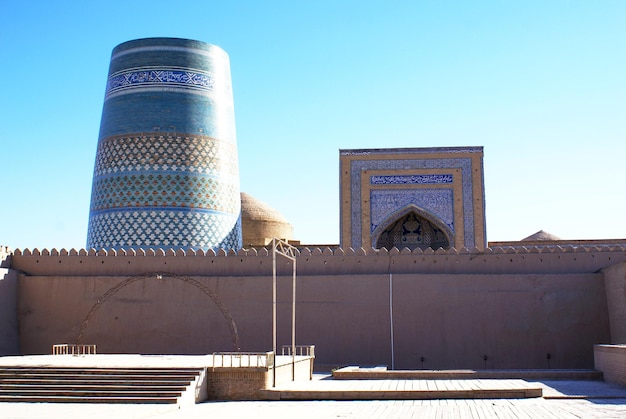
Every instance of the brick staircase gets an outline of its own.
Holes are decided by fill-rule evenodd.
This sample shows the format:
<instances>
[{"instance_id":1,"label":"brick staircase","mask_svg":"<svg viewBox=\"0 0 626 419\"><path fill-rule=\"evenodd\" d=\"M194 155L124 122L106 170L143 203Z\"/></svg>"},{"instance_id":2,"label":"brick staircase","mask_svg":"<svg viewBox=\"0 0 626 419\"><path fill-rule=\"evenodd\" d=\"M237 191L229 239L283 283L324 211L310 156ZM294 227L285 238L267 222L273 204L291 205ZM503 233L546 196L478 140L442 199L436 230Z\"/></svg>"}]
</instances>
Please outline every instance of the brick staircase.
<instances>
[{"instance_id":1,"label":"brick staircase","mask_svg":"<svg viewBox=\"0 0 626 419\"><path fill-rule=\"evenodd\" d=\"M195 387L203 372L203 368L75 368L51 367L0 367L0 402L50 402L73 403L147 403L170 404L180 403L182 397L195 403Z\"/></svg>"}]
</instances>

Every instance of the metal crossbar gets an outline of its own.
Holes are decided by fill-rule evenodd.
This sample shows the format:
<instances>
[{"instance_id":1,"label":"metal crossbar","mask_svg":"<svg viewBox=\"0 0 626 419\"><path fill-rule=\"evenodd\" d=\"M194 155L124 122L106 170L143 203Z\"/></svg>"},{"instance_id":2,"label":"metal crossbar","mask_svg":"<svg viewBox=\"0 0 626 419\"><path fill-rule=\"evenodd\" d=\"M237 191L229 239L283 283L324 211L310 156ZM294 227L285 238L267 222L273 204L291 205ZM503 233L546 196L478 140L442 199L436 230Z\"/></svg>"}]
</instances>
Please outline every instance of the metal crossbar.
<instances>
[{"instance_id":1,"label":"metal crossbar","mask_svg":"<svg viewBox=\"0 0 626 419\"><path fill-rule=\"evenodd\" d=\"M293 261L296 257L298 252L297 248L291 245L285 241L274 237L273 242L273 250L283 256Z\"/></svg>"}]
</instances>

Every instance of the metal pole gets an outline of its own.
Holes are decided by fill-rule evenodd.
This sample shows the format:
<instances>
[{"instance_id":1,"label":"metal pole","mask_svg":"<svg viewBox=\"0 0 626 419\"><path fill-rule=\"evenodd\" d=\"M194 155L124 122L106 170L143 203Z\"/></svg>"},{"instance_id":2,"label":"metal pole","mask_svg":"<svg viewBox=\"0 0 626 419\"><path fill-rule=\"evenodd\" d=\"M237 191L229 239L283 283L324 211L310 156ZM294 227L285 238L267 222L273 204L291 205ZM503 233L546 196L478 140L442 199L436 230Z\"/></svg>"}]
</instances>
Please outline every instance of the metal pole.
<instances>
[{"instance_id":1,"label":"metal pole","mask_svg":"<svg viewBox=\"0 0 626 419\"><path fill-rule=\"evenodd\" d=\"M391 351L391 369L393 370L395 369L394 350L394 336L393 313L393 293L392 276L392 272L389 275L389 299L390 321L390 329Z\"/></svg>"},{"instance_id":2,"label":"metal pole","mask_svg":"<svg viewBox=\"0 0 626 419\"><path fill-rule=\"evenodd\" d=\"M296 355L295 348L295 325L296 293L296 261L297 260L293 259L293 263L292 286L292 381L295 381L295 359Z\"/></svg>"},{"instance_id":3,"label":"metal pole","mask_svg":"<svg viewBox=\"0 0 626 419\"><path fill-rule=\"evenodd\" d=\"M292 293L292 342L291 346L292 356L292 378L295 382L295 308L296 286L296 248L281 240L273 237L272 244L273 268L273 317L272 321L273 325L273 350L275 355L273 387L276 385L276 369L277 335L276 331L277 315L277 276L276 255L279 251L280 254L293 262Z\"/></svg>"},{"instance_id":4,"label":"metal pole","mask_svg":"<svg viewBox=\"0 0 626 419\"><path fill-rule=\"evenodd\" d=\"M273 250L272 254L273 258L273 282L272 295L273 299L272 314L272 323L273 345L272 347L274 355L273 378L273 387L277 386L276 385L276 379L277 357L277 338L276 333L277 311L276 309L277 305L277 284L276 261L276 237L272 241L272 246Z\"/></svg>"}]
</instances>

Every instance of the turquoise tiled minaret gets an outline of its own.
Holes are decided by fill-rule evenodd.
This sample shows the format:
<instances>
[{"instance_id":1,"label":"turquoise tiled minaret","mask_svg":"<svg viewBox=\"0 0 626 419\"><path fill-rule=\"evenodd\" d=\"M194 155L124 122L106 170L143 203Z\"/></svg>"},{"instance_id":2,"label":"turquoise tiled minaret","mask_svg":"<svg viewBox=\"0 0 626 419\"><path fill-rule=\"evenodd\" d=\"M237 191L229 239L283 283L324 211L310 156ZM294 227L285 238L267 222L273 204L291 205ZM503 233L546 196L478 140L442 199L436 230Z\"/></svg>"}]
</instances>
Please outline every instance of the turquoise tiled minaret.
<instances>
[{"instance_id":1,"label":"turquoise tiled minaret","mask_svg":"<svg viewBox=\"0 0 626 419\"><path fill-rule=\"evenodd\" d=\"M87 243L87 248L105 249L154 248L241 249L240 192L232 88L228 55L219 47L198 41L170 38L149 38L122 43L113 50L107 83L94 171Z\"/></svg>"}]
</instances>

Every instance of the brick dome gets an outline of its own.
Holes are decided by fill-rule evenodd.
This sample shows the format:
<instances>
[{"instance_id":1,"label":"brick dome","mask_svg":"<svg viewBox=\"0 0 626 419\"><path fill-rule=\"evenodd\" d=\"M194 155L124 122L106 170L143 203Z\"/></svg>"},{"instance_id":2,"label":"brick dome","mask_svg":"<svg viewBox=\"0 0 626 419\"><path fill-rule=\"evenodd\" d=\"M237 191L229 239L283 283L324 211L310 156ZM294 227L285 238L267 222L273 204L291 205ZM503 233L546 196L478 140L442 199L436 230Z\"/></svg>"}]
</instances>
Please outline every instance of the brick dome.
<instances>
[{"instance_id":1,"label":"brick dome","mask_svg":"<svg viewBox=\"0 0 626 419\"><path fill-rule=\"evenodd\" d=\"M521 240L524 241L556 241L561 240L561 238L554 235L543 230L541 230Z\"/></svg>"},{"instance_id":2,"label":"brick dome","mask_svg":"<svg viewBox=\"0 0 626 419\"><path fill-rule=\"evenodd\" d=\"M259 247L267 245L276 237L285 240L293 240L293 227L283 215L266 203L259 200L246 193L241 192L241 213L243 240L243 247Z\"/></svg>"}]
</instances>

